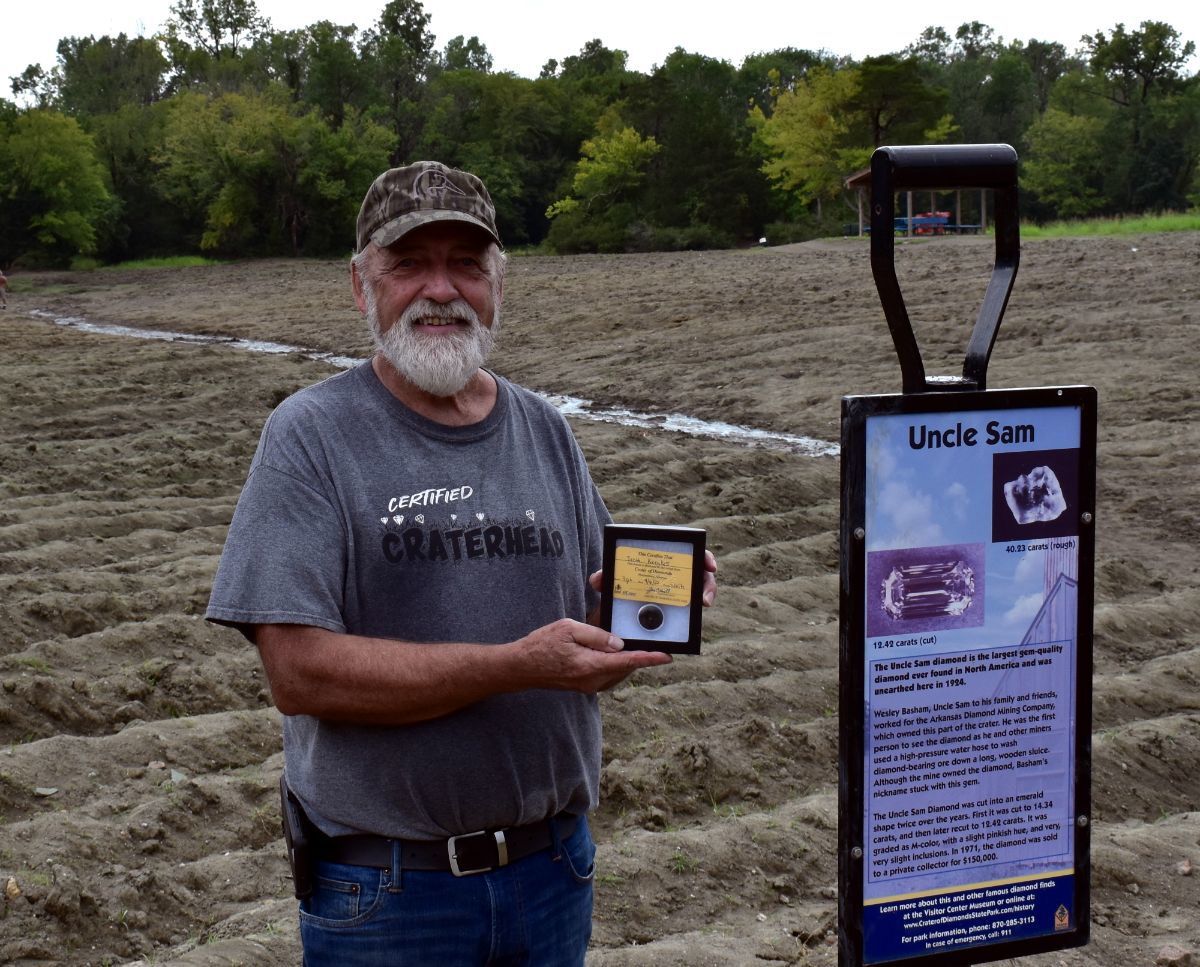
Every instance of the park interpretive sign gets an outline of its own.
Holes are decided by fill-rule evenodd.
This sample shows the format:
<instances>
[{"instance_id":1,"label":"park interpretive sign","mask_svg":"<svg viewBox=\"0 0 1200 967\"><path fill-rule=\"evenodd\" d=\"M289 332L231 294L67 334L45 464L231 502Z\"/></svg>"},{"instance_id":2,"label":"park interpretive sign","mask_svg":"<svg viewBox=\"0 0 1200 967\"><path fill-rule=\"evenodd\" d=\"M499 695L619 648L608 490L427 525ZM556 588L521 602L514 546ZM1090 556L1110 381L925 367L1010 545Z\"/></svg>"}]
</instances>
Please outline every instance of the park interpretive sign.
<instances>
[{"instance_id":1,"label":"park interpretive sign","mask_svg":"<svg viewBox=\"0 0 1200 967\"><path fill-rule=\"evenodd\" d=\"M843 401L842 789L841 804L843 964L963 964L1079 945L1088 940L1091 639L1096 393L1090 386L847 397Z\"/></svg>"},{"instance_id":2,"label":"park interpretive sign","mask_svg":"<svg viewBox=\"0 0 1200 967\"><path fill-rule=\"evenodd\" d=\"M871 162L871 267L901 368L903 393L843 397L840 622L839 864L839 967L881 964L953 967L1087 944L1090 918L1090 755L1097 394L1088 386L988 390L987 368L1020 261L1016 152L1008 144L880 147ZM961 376L928 377L895 271L893 228L896 190L975 187L993 192L995 253L990 281L969 339Z\"/></svg>"}]
</instances>

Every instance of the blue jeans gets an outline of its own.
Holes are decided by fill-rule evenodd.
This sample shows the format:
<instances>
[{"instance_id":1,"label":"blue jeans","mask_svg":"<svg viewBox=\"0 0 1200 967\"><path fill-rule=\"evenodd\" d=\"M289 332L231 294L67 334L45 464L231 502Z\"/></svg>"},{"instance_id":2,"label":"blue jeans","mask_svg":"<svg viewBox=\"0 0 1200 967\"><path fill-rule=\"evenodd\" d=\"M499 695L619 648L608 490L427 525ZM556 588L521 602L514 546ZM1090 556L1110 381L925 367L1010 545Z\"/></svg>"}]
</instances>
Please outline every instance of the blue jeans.
<instances>
[{"instance_id":1,"label":"blue jeans","mask_svg":"<svg viewBox=\"0 0 1200 967\"><path fill-rule=\"evenodd\" d=\"M314 894L300 903L300 925L305 967L365 967L427 965L438 967L517 967L582 967L591 933L595 847L585 818L581 818L571 837L555 846L490 872L458 877L449 872L401 870L395 883L391 871L318 861Z\"/></svg>"}]
</instances>

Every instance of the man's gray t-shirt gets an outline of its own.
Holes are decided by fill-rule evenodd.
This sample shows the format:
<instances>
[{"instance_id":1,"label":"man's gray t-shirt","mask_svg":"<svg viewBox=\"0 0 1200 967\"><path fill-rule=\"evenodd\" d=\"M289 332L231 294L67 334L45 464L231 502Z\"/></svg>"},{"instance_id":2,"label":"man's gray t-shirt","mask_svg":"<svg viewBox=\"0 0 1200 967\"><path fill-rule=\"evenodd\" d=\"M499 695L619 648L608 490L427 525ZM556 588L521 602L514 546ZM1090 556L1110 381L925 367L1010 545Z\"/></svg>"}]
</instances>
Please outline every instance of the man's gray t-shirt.
<instances>
[{"instance_id":1,"label":"man's gray t-shirt","mask_svg":"<svg viewBox=\"0 0 1200 967\"><path fill-rule=\"evenodd\" d=\"M482 422L466 427L442 426L407 409L382 385L369 362L288 397L268 419L234 515L206 616L253 635L253 624L282 623L310 625L341 633L419 642L507 643L563 616L583 621L592 601L586 577L601 566L601 528L609 518L566 421L549 403L499 377L496 405ZM356 725L301 716L284 717L287 780L315 821L328 833L368 832L392 837L434 839L485 828L531 823L561 811L584 812L597 802L601 739L597 697L569 691L535 690L494 696L435 720L395 727Z\"/></svg>"}]
</instances>

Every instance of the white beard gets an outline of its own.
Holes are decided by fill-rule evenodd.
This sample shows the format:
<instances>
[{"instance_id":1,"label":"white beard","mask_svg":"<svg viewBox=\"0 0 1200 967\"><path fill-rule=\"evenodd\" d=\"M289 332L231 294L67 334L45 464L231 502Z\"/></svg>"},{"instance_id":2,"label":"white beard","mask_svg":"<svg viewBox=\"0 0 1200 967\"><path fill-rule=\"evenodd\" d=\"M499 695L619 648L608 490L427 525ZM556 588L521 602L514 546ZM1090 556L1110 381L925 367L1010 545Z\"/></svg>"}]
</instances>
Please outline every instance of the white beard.
<instances>
[{"instance_id":1,"label":"white beard","mask_svg":"<svg viewBox=\"0 0 1200 967\"><path fill-rule=\"evenodd\" d=\"M425 392L438 397L449 397L462 390L487 359L495 343L498 317L492 329L483 325L474 309L463 298L444 304L421 298L413 301L387 330L383 333L372 286L364 280L366 315L377 350L402 377ZM421 335L414 330L414 323L426 319L456 320L468 323L469 330L439 335Z\"/></svg>"}]
</instances>

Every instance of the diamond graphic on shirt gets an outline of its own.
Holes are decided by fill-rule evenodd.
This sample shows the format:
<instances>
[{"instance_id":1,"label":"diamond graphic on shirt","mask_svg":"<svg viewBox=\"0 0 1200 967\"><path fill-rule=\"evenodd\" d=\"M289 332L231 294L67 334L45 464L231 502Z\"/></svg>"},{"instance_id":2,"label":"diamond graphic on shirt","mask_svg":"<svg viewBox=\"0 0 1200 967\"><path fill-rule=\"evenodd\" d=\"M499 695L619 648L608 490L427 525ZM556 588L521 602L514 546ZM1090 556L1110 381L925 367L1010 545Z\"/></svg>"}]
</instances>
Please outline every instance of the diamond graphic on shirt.
<instances>
[{"instance_id":1,"label":"diamond graphic on shirt","mask_svg":"<svg viewBox=\"0 0 1200 967\"><path fill-rule=\"evenodd\" d=\"M425 521L425 516L423 514L415 516L415 521L420 524L423 524Z\"/></svg>"},{"instance_id":2,"label":"diamond graphic on shirt","mask_svg":"<svg viewBox=\"0 0 1200 967\"><path fill-rule=\"evenodd\" d=\"M486 515L482 512L477 512L475 515L477 519L477 520L482 521Z\"/></svg>"},{"instance_id":3,"label":"diamond graphic on shirt","mask_svg":"<svg viewBox=\"0 0 1200 967\"><path fill-rule=\"evenodd\" d=\"M392 519L397 525L402 525L405 519L403 515L394 515Z\"/></svg>"},{"instance_id":4,"label":"diamond graphic on shirt","mask_svg":"<svg viewBox=\"0 0 1200 967\"><path fill-rule=\"evenodd\" d=\"M885 612L894 619L956 616L963 614L972 603L975 591L974 572L964 561L956 560L924 564L895 566L882 583L882 605Z\"/></svg>"},{"instance_id":5,"label":"diamond graphic on shirt","mask_svg":"<svg viewBox=\"0 0 1200 967\"><path fill-rule=\"evenodd\" d=\"M388 522L388 518L386 517L381 517L380 519L382 524L387 524Z\"/></svg>"},{"instance_id":6,"label":"diamond graphic on shirt","mask_svg":"<svg viewBox=\"0 0 1200 967\"><path fill-rule=\"evenodd\" d=\"M531 521L535 520L535 512L532 510L527 510L526 513L527 518L531 520Z\"/></svg>"},{"instance_id":7,"label":"diamond graphic on shirt","mask_svg":"<svg viewBox=\"0 0 1200 967\"><path fill-rule=\"evenodd\" d=\"M451 521L457 521L457 515L455 514L451 514L450 517Z\"/></svg>"}]
</instances>

